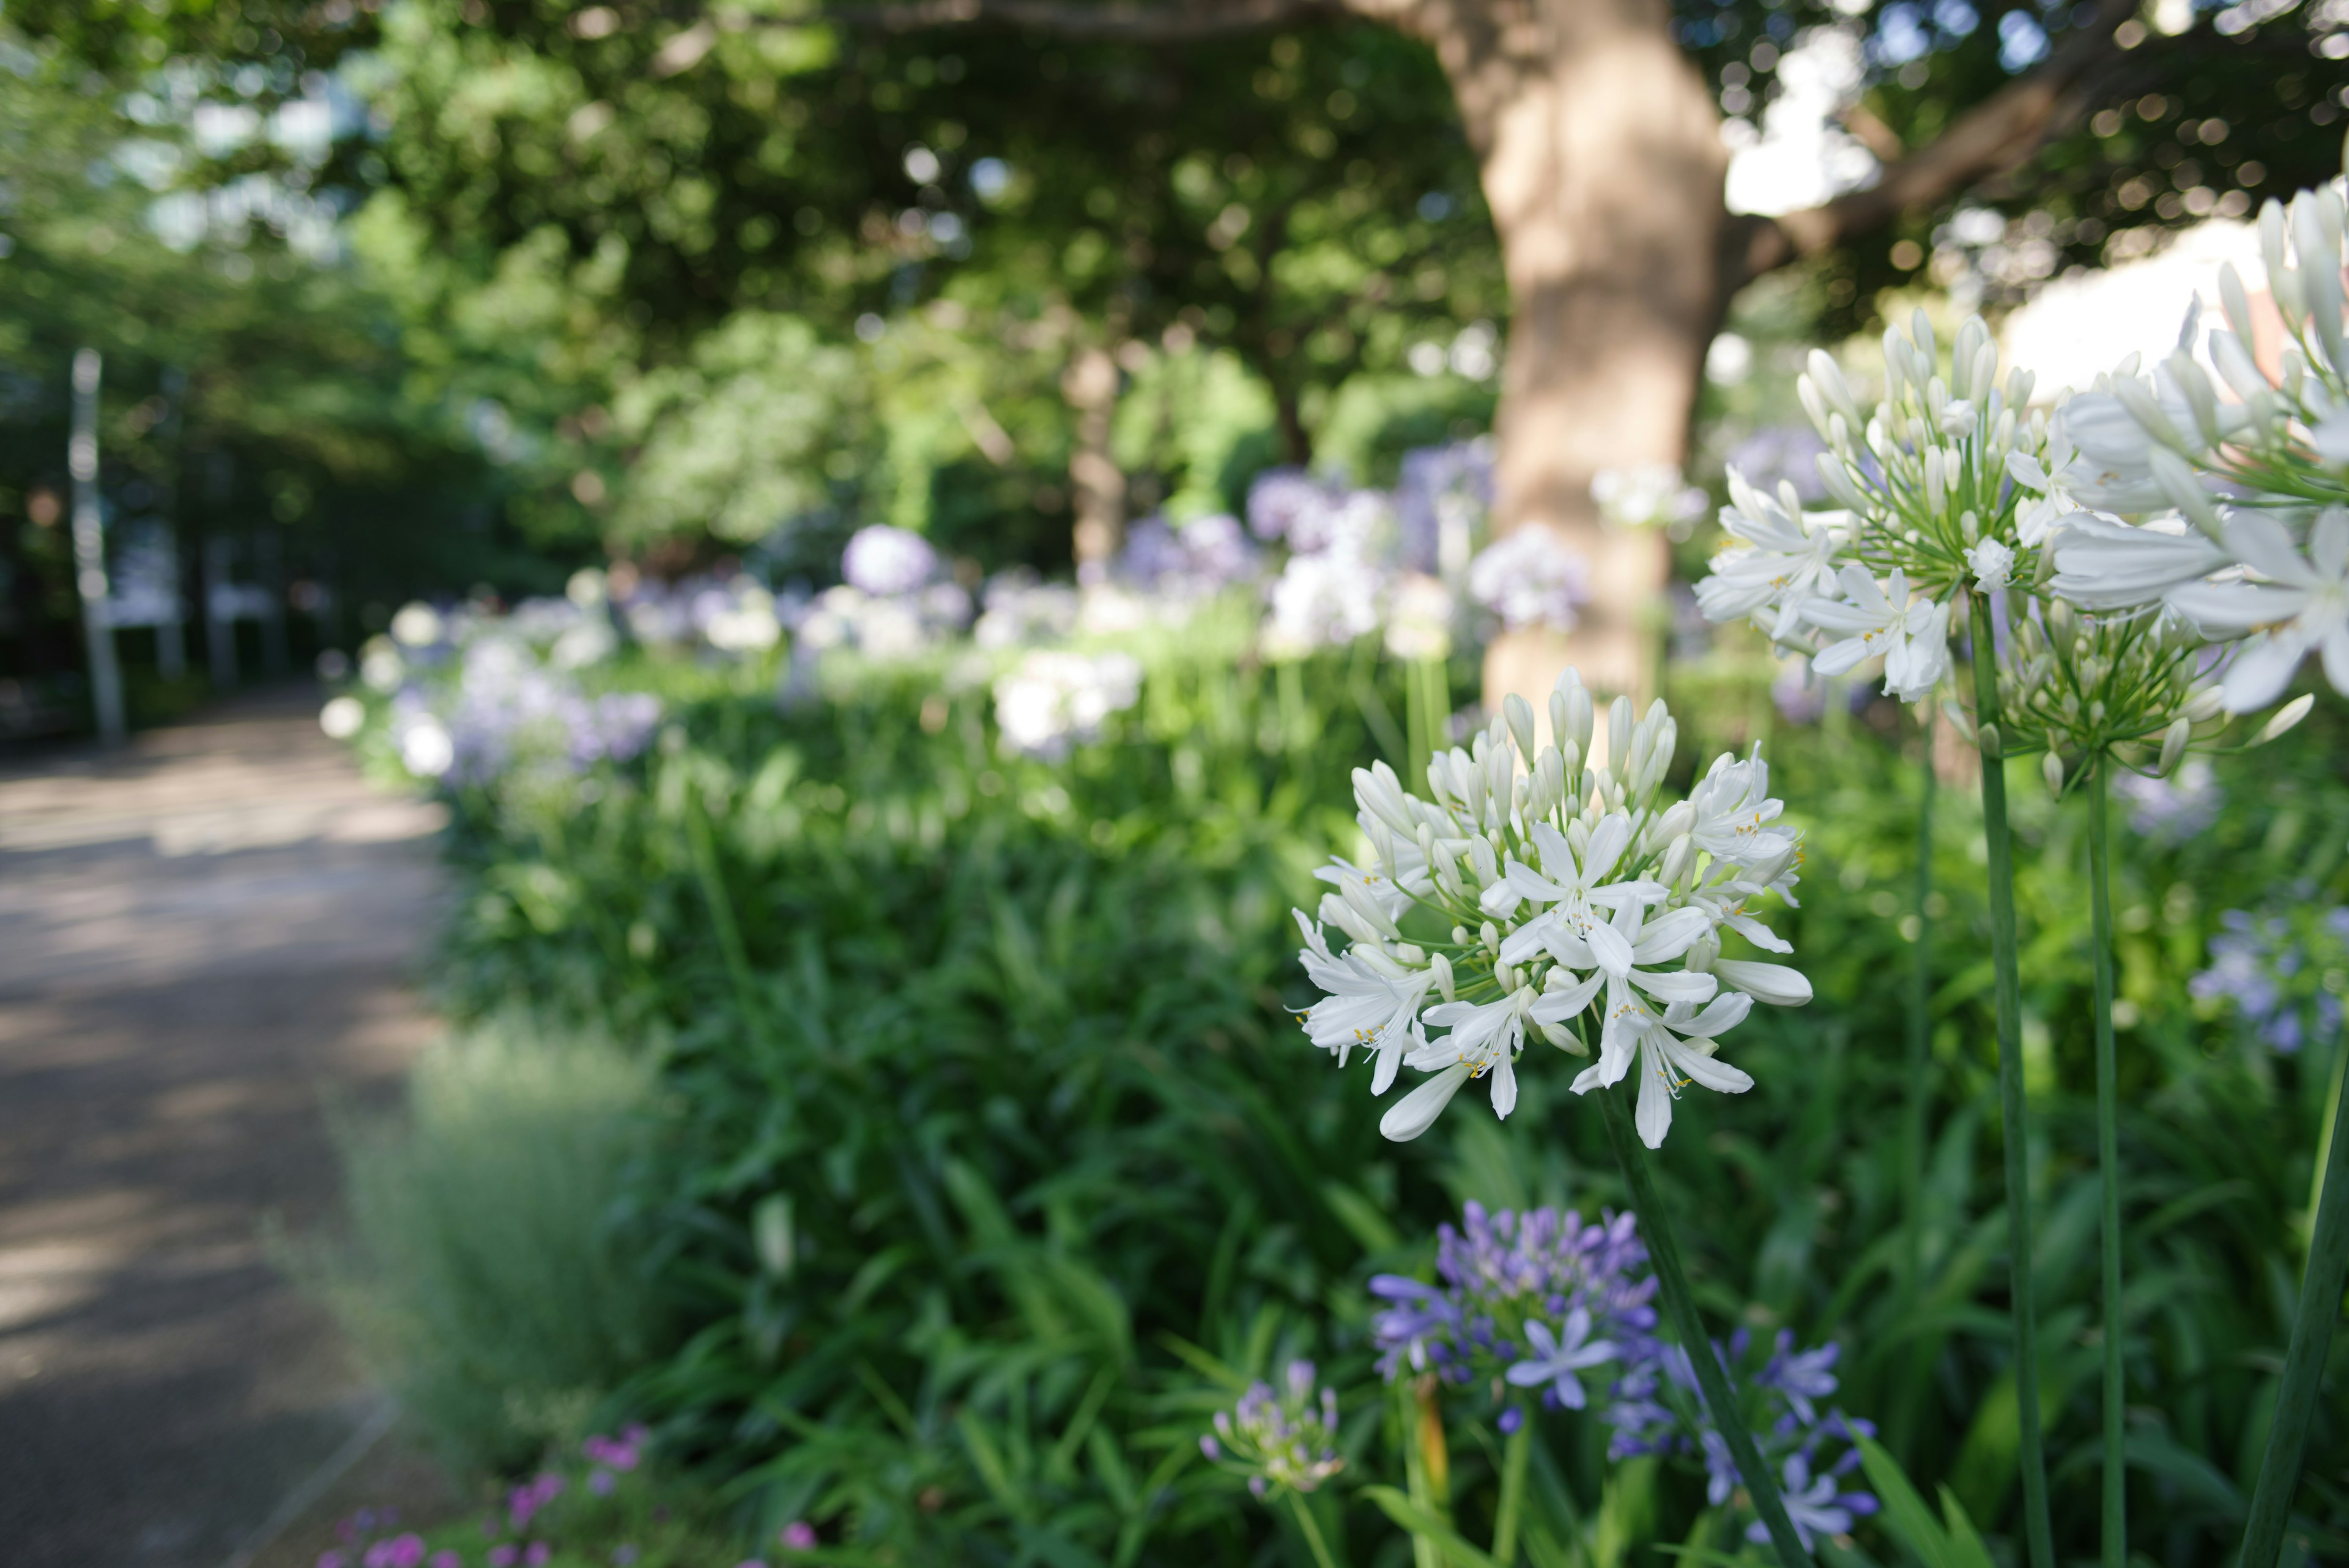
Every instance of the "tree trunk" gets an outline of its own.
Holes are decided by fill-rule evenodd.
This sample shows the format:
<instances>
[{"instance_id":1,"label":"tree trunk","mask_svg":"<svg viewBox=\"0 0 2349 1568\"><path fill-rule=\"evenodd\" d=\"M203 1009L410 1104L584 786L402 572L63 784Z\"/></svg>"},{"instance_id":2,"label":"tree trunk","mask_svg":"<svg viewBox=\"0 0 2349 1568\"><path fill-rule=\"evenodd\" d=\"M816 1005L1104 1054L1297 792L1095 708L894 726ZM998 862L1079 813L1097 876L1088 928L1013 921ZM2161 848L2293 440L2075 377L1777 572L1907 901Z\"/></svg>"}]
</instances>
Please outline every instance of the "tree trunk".
<instances>
[{"instance_id":1,"label":"tree trunk","mask_svg":"<svg viewBox=\"0 0 2349 1568\"><path fill-rule=\"evenodd\" d=\"M1514 313L1496 424L1499 452L1495 532L1549 528L1588 563L1590 599L1573 635L1506 634L1488 651L1484 680L1488 706L1513 691L1539 701L1568 661L1601 691L1641 692L1651 685L1646 652L1669 562L1660 534L1602 529L1589 485L1602 469L1682 462L1703 354L1719 316L1718 272L1726 160L1715 107L1702 75L1671 36L1668 0L1402 0L1387 17L1429 43L1447 72L1481 165L1481 180L1503 251Z\"/></svg>"},{"instance_id":2,"label":"tree trunk","mask_svg":"<svg viewBox=\"0 0 2349 1568\"><path fill-rule=\"evenodd\" d=\"M1112 433L1119 385L1118 364L1110 348L1089 344L1080 348L1062 376L1062 391L1074 417L1074 443L1069 467L1074 510L1073 552L1079 582L1088 584L1103 581L1123 543L1126 493L1125 479L1112 452Z\"/></svg>"}]
</instances>

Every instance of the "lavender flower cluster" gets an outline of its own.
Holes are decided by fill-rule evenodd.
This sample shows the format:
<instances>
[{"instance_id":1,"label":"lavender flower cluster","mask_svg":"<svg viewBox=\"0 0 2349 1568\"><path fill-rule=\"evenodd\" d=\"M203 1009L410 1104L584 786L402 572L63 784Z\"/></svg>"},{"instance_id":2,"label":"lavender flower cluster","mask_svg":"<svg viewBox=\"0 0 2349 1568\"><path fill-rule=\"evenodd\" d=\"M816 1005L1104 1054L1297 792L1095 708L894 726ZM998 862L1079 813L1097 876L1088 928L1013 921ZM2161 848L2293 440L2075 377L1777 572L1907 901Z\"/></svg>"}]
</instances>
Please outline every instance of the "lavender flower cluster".
<instances>
[{"instance_id":1,"label":"lavender flower cluster","mask_svg":"<svg viewBox=\"0 0 2349 1568\"><path fill-rule=\"evenodd\" d=\"M1771 1353L1758 1368L1752 1366L1752 1336L1740 1328L1725 1346L1714 1340L1710 1347L1744 1396L1745 1417L1764 1462L1779 1469L1782 1500L1806 1550L1817 1537L1847 1533L1856 1520L1877 1511L1879 1501L1868 1491L1842 1490L1861 1461L1857 1439L1875 1436L1873 1425L1824 1405L1839 1386L1833 1370L1842 1348L1833 1342L1808 1351L1796 1351L1791 1331L1780 1330ZM1609 1451L1613 1459L1651 1454L1700 1458L1708 1474L1708 1500L1716 1507L1733 1501L1744 1480L1698 1389L1694 1367L1684 1346L1659 1345L1657 1354L1629 1369L1618 1386L1605 1418L1616 1428ZM1747 1530L1748 1540L1764 1543L1768 1531L1756 1521Z\"/></svg>"},{"instance_id":2,"label":"lavender flower cluster","mask_svg":"<svg viewBox=\"0 0 2349 1568\"><path fill-rule=\"evenodd\" d=\"M1536 1390L1545 1409L1595 1409L1614 1430L1609 1457L1677 1455L1702 1462L1716 1507L1734 1497L1741 1479L1701 1397L1686 1348L1657 1338L1656 1284L1633 1215L1602 1211L1596 1223L1553 1209L1491 1213L1471 1201L1459 1229L1439 1228L1436 1285L1394 1275L1375 1276L1369 1288L1386 1305L1371 1324L1385 1376L1430 1371L1448 1384ZM1824 1404L1837 1390L1837 1344L1798 1352L1791 1332L1782 1331L1769 1357L1751 1367L1751 1337L1742 1331L1713 1349L1744 1391L1747 1419L1766 1460L1780 1469L1788 1510L1806 1543L1814 1534L1840 1535L1878 1505L1868 1492L1844 1490L1844 1480L1860 1463L1856 1440L1874 1428ZM1512 1399L1497 1419L1504 1432L1515 1432L1526 1412ZM1750 1538L1767 1540L1758 1522Z\"/></svg>"},{"instance_id":3,"label":"lavender flower cluster","mask_svg":"<svg viewBox=\"0 0 2349 1568\"><path fill-rule=\"evenodd\" d=\"M2200 1000L2231 999L2260 1042L2280 1054L2294 1054L2311 1040L2337 1036L2344 1023L2344 993L2349 993L2349 906L2320 907L2313 888L2303 883L2258 914L2232 909L2221 915L2222 930L2209 941L2210 965L2189 980L2189 993Z\"/></svg>"},{"instance_id":4,"label":"lavender flower cluster","mask_svg":"<svg viewBox=\"0 0 2349 1568\"><path fill-rule=\"evenodd\" d=\"M1491 1214L1473 1200L1465 1206L1462 1226L1439 1228L1436 1266L1441 1286L1392 1274L1372 1277L1370 1291L1389 1306L1372 1321L1383 1374L1392 1379L1406 1366L1461 1386L1499 1379L1515 1387L1537 1389L1545 1407L1583 1409L1589 1403L1582 1375L1600 1366L1630 1367L1655 1355L1655 1282L1632 1214L1603 1212L1598 1221L1586 1224L1577 1211L1549 1209ZM1501 1418L1512 1430L1523 1416L1513 1403Z\"/></svg>"},{"instance_id":5,"label":"lavender flower cluster","mask_svg":"<svg viewBox=\"0 0 2349 1568\"><path fill-rule=\"evenodd\" d=\"M541 659L530 643L502 629L478 636L454 656L455 680L432 687L405 681L391 698L390 737L409 773L458 784L478 784L497 778L521 760L578 773L602 762L626 762L647 749L663 714L658 699L642 692L585 693L569 670Z\"/></svg>"},{"instance_id":6,"label":"lavender flower cluster","mask_svg":"<svg viewBox=\"0 0 2349 1568\"><path fill-rule=\"evenodd\" d=\"M1216 1434L1200 1438L1201 1452L1212 1462L1226 1462L1248 1473L1249 1489L1261 1499L1278 1490L1311 1491L1341 1469L1344 1462L1337 1449L1338 1409L1335 1390L1317 1386L1317 1371L1312 1362L1299 1359L1287 1364L1279 1388L1260 1381L1250 1386L1232 1410L1216 1413Z\"/></svg>"}]
</instances>

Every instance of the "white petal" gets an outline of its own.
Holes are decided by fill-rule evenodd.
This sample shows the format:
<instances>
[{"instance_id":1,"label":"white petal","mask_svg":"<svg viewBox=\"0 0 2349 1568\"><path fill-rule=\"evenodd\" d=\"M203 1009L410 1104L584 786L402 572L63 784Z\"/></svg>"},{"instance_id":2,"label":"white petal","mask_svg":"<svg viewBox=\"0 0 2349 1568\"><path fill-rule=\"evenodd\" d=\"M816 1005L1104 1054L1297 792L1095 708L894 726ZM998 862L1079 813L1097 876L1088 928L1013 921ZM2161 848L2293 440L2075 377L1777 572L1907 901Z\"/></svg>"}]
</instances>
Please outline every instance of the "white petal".
<instances>
[{"instance_id":1,"label":"white petal","mask_svg":"<svg viewBox=\"0 0 2349 1568\"><path fill-rule=\"evenodd\" d=\"M1606 979L1604 971L1595 971L1586 978L1562 989L1547 991L1532 1005L1528 1014L1535 1022L1546 1024L1562 1023L1569 1021L1585 1010Z\"/></svg>"},{"instance_id":2,"label":"white petal","mask_svg":"<svg viewBox=\"0 0 2349 1568\"><path fill-rule=\"evenodd\" d=\"M1635 1123L1643 1143L1651 1149L1660 1148L1668 1134L1672 1116L1672 1096L1661 1075L1651 1061L1641 1064Z\"/></svg>"},{"instance_id":3,"label":"white petal","mask_svg":"<svg viewBox=\"0 0 2349 1568\"><path fill-rule=\"evenodd\" d=\"M1492 1072L1492 1102L1496 1117L1506 1119L1517 1102L1517 1080L1513 1062L1505 1054L1495 1065Z\"/></svg>"},{"instance_id":4,"label":"white petal","mask_svg":"<svg viewBox=\"0 0 2349 1568\"><path fill-rule=\"evenodd\" d=\"M1754 999L1742 992L1728 992L1717 996L1701 1013L1685 1021L1669 1023L1666 1026L1681 1035L1699 1038L1713 1038L1734 1027L1747 1017Z\"/></svg>"},{"instance_id":5,"label":"white petal","mask_svg":"<svg viewBox=\"0 0 2349 1568\"><path fill-rule=\"evenodd\" d=\"M1634 944L1610 925L1594 925L1585 938L1598 965L1615 975L1627 974L1635 963Z\"/></svg>"},{"instance_id":6,"label":"white petal","mask_svg":"<svg viewBox=\"0 0 2349 1568\"><path fill-rule=\"evenodd\" d=\"M1381 1134L1391 1141L1406 1142L1420 1137L1430 1128L1470 1075L1471 1069L1466 1063L1456 1063L1432 1076L1386 1112L1380 1124Z\"/></svg>"},{"instance_id":7,"label":"white petal","mask_svg":"<svg viewBox=\"0 0 2349 1568\"><path fill-rule=\"evenodd\" d=\"M1630 841L1630 830L1628 818L1619 812L1604 817L1592 836L1581 869L1581 878L1586 884L1599 880L1613 867ZM1620 758L1615 765L1625 765Z\"/></svg>"},{"instance_id":8,"label":"white petal","mask_svg":"<svg viewBox=\"0 0 2349 1568\"><path fill-rule=\"evenodd\" d=\"M2294 546L2288 532L2281 523L2263 513L2238 512L2228 518L2224 542L2236 557L2274 580L2298 587L2314 587L2318 578Z\"/></svg>"},{"instance_id":9,"label":"white petal","mask_svg":"<svg viewBox=\"0 0 2349 1568\"><path fill-rule=\"evenodd\" d=\"M1661 1048L1671 1065L1690 1080L1705 1087L1723 1093L1742 1093L1753 1088L1754 1080L1744 1072L1715 1058L1668 1041Z\"/></svg>"},{"instance_id":10,"label":"white petal","mask_svg":"<svg viewBox=\"0 0 2349 1568\"><path fill-rule=\"evenodd\" d=\"M2303 640L2289 635L2270 635L2249 641L2230 667L2221 687L2222 705L2230 712L2242 713L2264 707L2277 699L2289 684L2306 649Z\"/></svg>"},{"instance_id":11,"label":"white petal","mask_svg":"<svg viewBox=\"0 0 2349 1568\"><path fill-rule=\"evenodd\" d=\"M1697 1002L1712 998L1717 991L1719 982L1713 974L1686 971L1635 971L1630 978L1650 995L1667 1003L1678 1002Z\"/></svg>"},{"instance_id":12,"label":"white petal","mask_svg":"<svg viewBox=\"0 0 2349 1568\"><path fill-rule=\"evenodd\" d=\"M1767 1004L1784 1006L1806 1004L1813 999L1813 987L1806 975L1788 966L1757 961L1716 960L1713 971L1723 982Z\"/></svg>"},{"instance_id":13,"label":"white petal","mask_svg":"<svg viewBox=\"0 0 2349 1568\"><path fill-rule=\"evenodd\" d=\"M1702 909L1685 908L1664 914L1644 928L1633 950L1635 962L1651 964L1679 957L1709 930L1712 921L1710 915Z\"/></svg>"}]
</instances>

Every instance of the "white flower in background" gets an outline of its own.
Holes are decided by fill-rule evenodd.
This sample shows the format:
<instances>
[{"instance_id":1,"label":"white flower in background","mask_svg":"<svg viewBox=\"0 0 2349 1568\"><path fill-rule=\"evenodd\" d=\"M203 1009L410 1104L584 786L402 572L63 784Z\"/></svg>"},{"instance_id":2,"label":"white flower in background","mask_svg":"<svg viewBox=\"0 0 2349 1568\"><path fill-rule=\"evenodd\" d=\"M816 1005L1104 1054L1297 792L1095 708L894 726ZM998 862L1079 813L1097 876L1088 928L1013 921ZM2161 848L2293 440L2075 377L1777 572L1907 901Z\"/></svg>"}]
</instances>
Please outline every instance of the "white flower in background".
<instances>
[{"instance_id":1,"label":"white flower in background","mask_svg":"<svg viewBox=\"0 0 2349 1568\"><path fill-rule=\"evenodd\" d=\"M1843 599L1813 598L1804 606L1804 618L1825 631L1845 635L1814 657L1814 668L1829 676L1843 674L1871 657L1884 658L1885 692L1907 703L1925 698L1948 671L1948 605L1910 595L1905 572L1898 567L1882 586L1862 566L1847 565L1839 574Z\"/></svg>"},{"instance_id":2,"label":"white flower in background","mask_svg":"<svg viewBox=\"0 0 2349 1568\"><path fill-rule=\"evenodd\" d=\"M407 676L407 666L398 650L384 639L371 639L362 652L359 667L360 679L369 689L384 695L389 695L400 687Z\"/></svg>"},{"instance_id":3,"label":"white flower in background","mask_svg":"<svg viewBox=\"0 0 2349 1568\"><path fill-rule=\"evenodd\" d=\"M441 642L446 632L442 616L431 607L419 601L412 601L400 608L393 617L389 625L389 633L396 643L411 648L426 648Z\"/></svg>"},{"instance_id":4,"label":"white flower in background","mask_svg":"<svg viewBox=\"0 0 2349 1568\"><path fill-rule=\"evenodd\" d=\"M395 711L390 731L396 751L408 773L420 779L439 779L449 773L456 762L455 744L446 726L419 704Z\"/></svg>"},{"instance_id":5,"label":"white flower in background","mask_svg":"<svg viewBox=\"0 0 2349 1568\"><path fill-rule=\"evenodd\" d=\"M594 567L583 567L570 576L565 584L565 597L571 604L584 611L599 608L608 601L610 586L608 576L604 571Z\"/></svg>"},{"instance_id":6,"label":"white flower in background","mask_svg":"<svg viewBox=\"0 0 2349 1568\"><path fill-rule=\"evenodd\" d=\"M1467 571L1470 597L1497 617L1506 629L1546 628L1559 631L1571 630L1577 620L1577 607L1588 598L1585 562L1555 532L1537 523L1519 527L1477 554Z\"/></svg>"},{"instance_id":7,"label":"white flower in background","mask_svg":"<svg viewBox=\"0 0 2349 1568\"><path fill-rule=\"evenodd\" d=\"M1392 656L1408 661L1439 661L1448 657L1452 647L1452 629L1455 608L1452 593L1439 579L1421 574L1406 574L1394 584L1384 635L1384 645Z\"/></svg>"},{"instance_id":8,"label":"white flower in background","mask_svg":"<svg viewBox=\"0 0 2349 1568\"><path fill-rule=\"evenodd\" d=\"M843 580L869 596L883 597L915 592L935 578L939 565L936 550L919 535L906 529L878 524L860 528L851 536L841 561Z\"/></svg>"},{"instance_id":9,"label":"white flower in background","mask_svg":"<svg viewBox=\"0 0 2349 1568\"><path fill-rule=\"evenodd\" d=\"M569 670L581 669L601 662L617 651L618 639L611 625L599 614L592 618L584 618L558 635L549 653L549 661L555 669Z\"/></svg>"},{"instance_id":10,"label":"white flower in background","mask_svg":"<svg viewBox=\"0 0 2349 1568\"><path fill-rule=\"evenodd\" d=\"M1093 739L1109 715L1131 707L1139 700L1143 671L1137 660L1119 651L1092 655L1039 649L1027 655L1013 670L997 680L993 690L996 716L1004 749L1014 753L1050 758L1064 757L1074 744Z\"/></svg>"},{"instance_id":11,"label":"white flower in background","mask_svg":"<svg viewBox=\"0 0 2349 1568\"><path fill-rule=\"evenodd\" d=\"M1343 1065L1359 1046L1373 1056L1372 1092L1385 1092L1399 1065L1425 1075L1382 1116L1381 1134L1398 1142L1423 1135L1467 1085L1488 1082L1496 1116L1514 1109L1525 1052L1543 1045L1602 1058L1573 1085L1583 1094L1608 1088L1644 1060L1639 1126L1651 1146L1663 1139L1674 1095L1691 1083L1739 1093L1751 1079L1713 1058L1720 1040L1758 1001L1793 1006L1809 1001L1809 985L1787 965L1721 957L1724 931L1783 952L1787 947L1753 915L1770 892L1792 889L1799 838L1781 825L1761 756L1720 758L1692 801L1662 801L1677 727L1661 701L1641 716L1619 698L1605 715L1611 767L1585 765L1598 735L1596 704L1570 670L1548 701L1552 742L1537 747L1533 709L1516 696L1472 744L1431 758L1426 798L1411 793L1383 763L1353 775L1365 855L1325 867L1319 920L1298 915L1308 943L1299 959L1324 998L1303 1013L1307 1034ZM1332 952L1324 929L1348 938L1344 953Z\"/></svg>"},{"instance_id":12,"label":"white flower in background","mask_svg":"<svg viewBox=\"0 0 2349 1568\"><path fill-rule=\"evenodd\" d=\"M781 638L781 625L776 612L773 596L761 587L744 579L733 585L730 602L714 609L703 622L702 635L711 647L729 653L760 652L775 647Z\"/></svg>"},{"instance_id":13,"label":"white flower in background","mask_svg":"<svg viewBox=\"0 0 2349 1568\"><path fill-rule=\"evenodd\" d=\"M322 707L319 717L320 729L327 737L336 740L347 740L357 734L365 724L366 710L357 699L346 695L333 698Z\"/></svg>"},{"instance_id":14,"label":"white flower in background","mask_svg":"<svg viewBox=\"0 0 2349 1568\"><path fill-rule=\"evenodd\" d=\"M1293 555L1268 589L1268 614L1262 633L1267 654L1277 659L1296 659L1321 647L1344 646L1379 628L1386 584L1381 572L1350 553L1328 552Z\"/></svg>"},{"instance_id":15,"label":"white flower in background","mask_svg":"<svg viewBox=\"0 0 2349 1568\"><path fill-rule=\"evenodd\" d=\"M2227 522L2224 537L2229 552L2264 579L2192 583L2169 589L2165 601L2210 636L2228 637L2251 634L2231 663L2220 689L2225 710L2239 713L2266 706L2282 694L2303 659L2314 651L2335 691L2349 696L2349 507L2325 508L2310 529L2310 555L2302 557L2282 524L2263 513L2236 512Z\"/></svg>"},{"instance_id":16,"label":"white flower in background","mask_svg":"<svg viewBox=\"0 0 2349 1568\"><path fill-rule=\"evenodd\" d=\"M1631 528L1665 527L1692 523L1702 515L1708 501L1703 491L1687 483L1679 467L1667 463L1653 463L1599 471L1591 480L1590 492L1603 519L1615 526Z\"/></svg>"},{"instance_id":17,"label":"white flower in background","mask_svg":"<svg viewBox=\"0 0 2349 1568\"><path fill-rule=\"evenodd\" d=\"M974 641L981 649L997 650L1065 640L1076 628L1082 609L1078 591L1062 585L1043 583L1031 568L1015 567L998 574L986 584L981 596L982 610L973 629Z\"/></svg>"},{"instance_id":18,"label":"white flower in background","mask_svg":"<svg viewBox=\"0 0 2349 1568\"><path fill-rule=\"evenodd\" d=\"M1983 538L1967 551L1968 565L1973 574L1976 588L1984 593L2000 593L2011 585L2016 558L2014 549L1995 538Z\"/></svg>"},{"instance_id":19,"label":"white flower in background","mask_svg":"<svg viewBox=\"0 0 2349 1568\"><path fill-rule=\"evenodd\" d=\"M1708 620L1721 622L1748 617L1775 641L1785 641L1800 628L1802 606L1813 597L1836 597L1841 591L1836 575L1836 557L1847 540L1840 514L1806 514L1792 482L1784 482L1775 499L1750 485L1733 467L1727 473L1732 503L1720 511L1720 524L1730 542L1713 557L1708 575L1694 589L1700 609Z\"/></svg>"}]
</instances>

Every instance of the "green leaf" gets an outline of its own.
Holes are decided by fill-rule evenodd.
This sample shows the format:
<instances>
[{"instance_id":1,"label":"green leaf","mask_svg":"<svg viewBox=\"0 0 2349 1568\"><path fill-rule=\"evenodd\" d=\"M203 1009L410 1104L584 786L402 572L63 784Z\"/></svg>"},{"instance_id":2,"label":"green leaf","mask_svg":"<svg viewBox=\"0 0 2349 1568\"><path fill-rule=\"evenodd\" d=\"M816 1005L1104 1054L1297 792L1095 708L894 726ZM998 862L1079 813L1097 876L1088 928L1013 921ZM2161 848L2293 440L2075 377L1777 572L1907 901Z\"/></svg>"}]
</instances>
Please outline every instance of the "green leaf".
<instances>
[{"instance_id":1,"label":"green leaf","mask_svg":"<svg viewBox=\"0 0 2349 1568\"><path fill-rule=\"evenodd\" d=\"M1501 1568L1491 1556L1469 1543L1433 1514L1411 1501L1403 1493L1390 1486L1365 1487L1362 1493L1399 1525L1413 1534L1433 1541L1457 1568Z\"/></svg>"}]
</instances>

